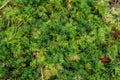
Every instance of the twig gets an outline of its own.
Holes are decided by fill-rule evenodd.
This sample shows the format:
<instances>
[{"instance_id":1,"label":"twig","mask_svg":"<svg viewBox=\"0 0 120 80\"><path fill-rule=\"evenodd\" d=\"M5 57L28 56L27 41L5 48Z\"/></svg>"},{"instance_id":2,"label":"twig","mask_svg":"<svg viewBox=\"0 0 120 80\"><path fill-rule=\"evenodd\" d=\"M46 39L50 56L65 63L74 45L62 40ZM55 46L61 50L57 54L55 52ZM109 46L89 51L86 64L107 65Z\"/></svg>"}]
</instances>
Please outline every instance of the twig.
<instances>
[{"instance_id":1,"label":"twig","mask_svg":"<svg viewBox=\"0 0 120 80\"><path fill-rule=\"evenodd\" d=\"M43 71L42 66L41 68L41 76L42 80L44 80Z\"/></svg>"},{"instance_id":2,"label":"twig","mask_svg":"<svg viewBox=\"0 0 120 80\"><path fill-rule=\"evenodd\" d=\"M120 65L120 62L115 62L115 64Z\"/></svg>"},{"instance_id":3,"label":"twig","mask_svg":"<svg viewBox=\"0 0 120 80\"><path fill-rule=\"evenodd\" d=\"M0 10L4 8L10 1L11 0L7 0L0 8Z\"/></svg>"}]
</instances>

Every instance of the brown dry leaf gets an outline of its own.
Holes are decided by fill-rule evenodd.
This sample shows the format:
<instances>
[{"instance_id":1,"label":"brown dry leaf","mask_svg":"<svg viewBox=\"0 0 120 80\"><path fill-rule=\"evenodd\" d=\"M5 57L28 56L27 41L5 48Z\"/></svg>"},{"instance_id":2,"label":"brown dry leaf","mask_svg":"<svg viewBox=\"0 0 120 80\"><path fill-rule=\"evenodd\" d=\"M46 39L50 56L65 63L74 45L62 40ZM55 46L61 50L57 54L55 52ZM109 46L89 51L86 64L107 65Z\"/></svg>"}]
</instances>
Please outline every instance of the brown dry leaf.
<instances>
[{"instance_id":1,"label":"brown dry leaf","mask_svg":"<svg viewBox=\"0 0 120 80\"><path fill-rule=\"evenodd\" d=\"M72 3L69 3L67 6L67 8L71 9L73 7Z\"/></svg>"},{"instance_id":2,"label":"brown dry leaf","mask_svg":"<svg viewBox=\"0 0 120 80\"><path fill-rule=\"evenodd\" d=\"M39 57L39 51L38 53L37 51L33 53L34 57L37 58Z\"/></svg>"},{"instance_id":3,"label":"brown dry leaf","mask_svg":"<svg viewBox=\"0 0 120 80\"><path fill-rule=\"evenodd\" d=\"M70 55L70 59L74 61L76 61L80 59L79 54L72 54L74 55Z\"/></svg>"}]
</instances>

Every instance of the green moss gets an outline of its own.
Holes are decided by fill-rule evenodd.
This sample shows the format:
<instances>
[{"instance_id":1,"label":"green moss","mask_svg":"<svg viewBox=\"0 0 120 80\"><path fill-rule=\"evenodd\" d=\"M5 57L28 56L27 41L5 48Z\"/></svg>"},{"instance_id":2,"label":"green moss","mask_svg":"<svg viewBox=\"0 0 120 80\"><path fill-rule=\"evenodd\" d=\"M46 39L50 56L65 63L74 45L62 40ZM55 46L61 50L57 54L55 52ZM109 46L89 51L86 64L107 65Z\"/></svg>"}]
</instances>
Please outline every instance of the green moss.
<instances>
[{"instance_id":1,"label":"green moss","mask_svg":"<svg viewBox=\"0 0 120 80\"><path fill-rule=\"evenodd\" d=\"M20 0L13 0L3 8L0 12L0 70L0 79L9 79L13 80L17 79L24 80L35 80L44 78L46 80L101 80L105 80L109 79L113 80L117 80L120 78L119 67L117 64L119 63L119 58L115 58L119 55L119 38L115 39L112 34L119 29L119 24L120 24L118 20L120 16L118 15L120 11L114 13L115 9L119 10L119 5L115 7L110 9L107 5L109 4L109 0L104 1L102 0L57 0ZM111 58L111 63L100 63L100 59L106 56ZM0 6L5 2L6 1L1 1Z\"/></svg>"}]
</instances>

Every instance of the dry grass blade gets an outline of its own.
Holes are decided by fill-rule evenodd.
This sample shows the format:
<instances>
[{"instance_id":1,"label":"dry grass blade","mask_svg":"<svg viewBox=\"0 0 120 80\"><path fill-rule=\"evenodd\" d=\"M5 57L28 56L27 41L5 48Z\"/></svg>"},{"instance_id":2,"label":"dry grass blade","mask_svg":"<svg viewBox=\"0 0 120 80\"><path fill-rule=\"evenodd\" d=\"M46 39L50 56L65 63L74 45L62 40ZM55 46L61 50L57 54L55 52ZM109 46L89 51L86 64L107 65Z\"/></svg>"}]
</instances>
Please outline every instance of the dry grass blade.
<instances>
[{"instance_id":1,"label":"dry grass blade","mask_svg":"<svg viewBox=\"0 0 120 80\"><path fill-rule=\"evenodd\" d=\"M0 8L0 10L4 8L10 1L11 0L7 0Z\"/></svg>"}]
</instances>

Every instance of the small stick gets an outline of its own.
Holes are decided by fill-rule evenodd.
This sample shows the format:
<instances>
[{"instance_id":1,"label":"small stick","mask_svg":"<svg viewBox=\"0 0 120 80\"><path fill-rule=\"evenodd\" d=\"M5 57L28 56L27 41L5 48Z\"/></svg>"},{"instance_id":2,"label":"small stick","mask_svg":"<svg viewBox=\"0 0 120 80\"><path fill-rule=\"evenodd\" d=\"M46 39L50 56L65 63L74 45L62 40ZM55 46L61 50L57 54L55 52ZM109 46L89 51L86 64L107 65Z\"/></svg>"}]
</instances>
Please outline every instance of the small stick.
<instances>
[{"instance_id":1,"label":"small stick","mask_svg":"<svg viewBox=\"0 0 120 80\"><path fill-rule=\"evenodd\" d=\"M43 71L42 66L41 68L41 76L42 80L44 80Z\"/></svg>"},{"instance_id":2,"label":"small stick","mask_svg":"<svg viewBox=\"0 0 120 80\"><path fill-rule=\"evenodd\" d=\"M120 62L115 62L115 64L120 65Z\"/></svg>"},{"instance_id":3,"label":"small stick","mask_svg":"<svg viewBox=\"0 0 120 80\"><path fill-rule=\"evenodd\" d=\"M0 8L0 10L4 8L10 1L11 0L7 0Z\"/></svg>"}]
</instances>

